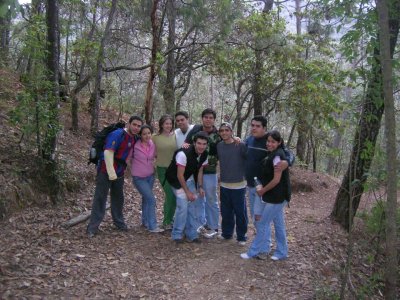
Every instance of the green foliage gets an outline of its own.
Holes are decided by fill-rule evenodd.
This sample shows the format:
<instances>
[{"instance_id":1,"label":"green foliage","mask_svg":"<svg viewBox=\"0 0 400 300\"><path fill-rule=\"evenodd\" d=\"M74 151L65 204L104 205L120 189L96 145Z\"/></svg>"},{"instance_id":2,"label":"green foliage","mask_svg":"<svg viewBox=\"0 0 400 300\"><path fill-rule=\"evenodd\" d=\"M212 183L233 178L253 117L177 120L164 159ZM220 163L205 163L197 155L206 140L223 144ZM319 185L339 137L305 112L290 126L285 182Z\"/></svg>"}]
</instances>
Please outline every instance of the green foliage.
<instances>
[{"instance_id":1,"label":"green foliage","mask_svg":"<svg viewBox=\"0 0 400 300\"><path fill-rule=\"evenodd\" d=\"M315 294L313 299L318 300L323 300L327 299L334 300L339 300L340 298L340 296L337 291L333 290L332 287L325 285L320 285L322 286L317 286L315 290Z\"/></svg>"},{"instance_id":2,"label":"green foliage","mask_svg":"<svg viewBox=\"0 0 400 300\"><path fill-rule=\"evenodd\" d=\"M4 18L7 14L9 14L14 17L15 17L16 11L18 10L19 6L19 4L17 0L2 0L0 3L0 18Z\"/></svg>"},{"instance_id":3,"label":"green foliage","mask_svg":"<svg viewBox=\"0 0 400 300\"><path fill-rule=\"evenodd\" d=\"M383 291L384 289L384 277L383 273L381 273L375 272L369 277L367 283L360 287L357 291L357 299L372 299L370 298L377 294L376 291Z\"/></svg>"},{"instance_id":4,"label":"green foliage","mask_svg":"<svg viewBox=\"0 0 400 300\"><path fill-rule=\"evenodd\" d=\"M30 61L27 72L21 76L21 80L26 89L17 96L17 105L10 113L11 121L21 129L24 134L24 138L28 141L26 145L36 145L33 143L28 143L35 137L37 150L47 153L51 150L46 148L51 147L42 141L46 141L46 137L53 136L58 132L60 128L54 120L56 115L55 104L56 99L51 99L52 84L48 80L48 75L46 65L47 50L46 47L46 25L43 15L34 15L27 26L26 33L21 39L22 48L21 51Z\"/></svg>"},{"instance_id":5,"label":"green foliage","mask_svg":"<svg viewBox=\"0 0 400 300\"><path fill-rule=\"evenodd\" d=\"M363 219L366 225L366 228L369 233L375 235L380 235L381 238L384 239L386 230L385 231L386 225L386 215L385 211L386 207L386 202L379 199L372 208L370 212L365 211L359 214L358 216ZM398 208L396 215L396 221L398 233L400 233L400 208Z\"/></svg>"}]
</instances>

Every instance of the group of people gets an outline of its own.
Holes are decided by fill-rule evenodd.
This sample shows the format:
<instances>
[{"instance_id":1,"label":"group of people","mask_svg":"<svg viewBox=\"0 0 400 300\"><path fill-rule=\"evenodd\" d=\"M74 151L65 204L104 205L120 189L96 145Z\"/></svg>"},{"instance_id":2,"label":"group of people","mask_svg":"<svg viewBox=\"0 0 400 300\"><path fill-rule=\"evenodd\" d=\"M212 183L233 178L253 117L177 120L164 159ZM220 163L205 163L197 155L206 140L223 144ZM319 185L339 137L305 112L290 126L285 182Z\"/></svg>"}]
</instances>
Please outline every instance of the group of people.
<instances>
[{"instance_id":1,"label":"group of people","mask_svg":"<svg viewBox=\"0 0 400 300\"><path fill-rule=\"evenodd\" d=\"M142 226L154 234L170 229L172 238L177 243L189 242L200 243L200 236L229 240L233 238L236 228L236 239L239 245L246 245L248 221L248 214L246 204L246 187L249 193L250 214L256 229L256 235L247 252L241 254L242 259L256 258L265 259L271 250L271 223L275 227L276 248L271 258L275 260L287 259L288 252L284 214L284 208L290 200L290 185L287 158L283 149L283 140L278 130L266 131L267 121L264 116L255 116L251 121L251 136L244 142L234 136L231 123L223 122L218 129L215 125L216 113L213 109L207 108L201 113L202 125L189 125L189 115L183 111L177 112L174 117L167 115L162 116L158 123L158 131L155 135L151 126L144 123L140 117L132 115L126 128L113 131L107 136L103 152L100 156L90 221L87 227L87 233L90 238L96 235L105 214L107 197L110 190L112 220L117 229L124 231L128 230L123 215L124 196L123 192L124 172L129 163L133 183L142 198ZM156 214L156 200L153 190L156 173L165 195L162 226L158 224ZM217 194L218 182L218 161L220 180L219 200ZM255 179L262 183L256 187ZM221 214L221 227L218 225ZM174 131L174 121L177 127Z\"/></svg>"}]
</instances>

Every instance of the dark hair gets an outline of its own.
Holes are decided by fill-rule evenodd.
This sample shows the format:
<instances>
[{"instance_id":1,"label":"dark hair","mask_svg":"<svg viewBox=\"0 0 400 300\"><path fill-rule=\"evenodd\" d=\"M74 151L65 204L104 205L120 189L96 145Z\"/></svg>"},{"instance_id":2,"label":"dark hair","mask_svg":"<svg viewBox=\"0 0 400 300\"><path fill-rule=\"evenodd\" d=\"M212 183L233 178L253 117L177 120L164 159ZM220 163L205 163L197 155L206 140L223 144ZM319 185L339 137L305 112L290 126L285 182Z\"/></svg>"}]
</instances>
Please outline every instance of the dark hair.
<instances>
[{"instance_id":1,"label":"dark hair","mask_svg":"<svg viewBox=\"0 0 400 300\"><path fill-rule=\"evenodd\" d=\"M200 131L194 135L193 141L195 144L198 139L202 139L207 141L208 144L209 140L208 135L207 133L203 131Z\"/></svg>"},{"instance_id":2,"label":"dark hair","mask_svg":"<svg viewBox=\"0 0 400 300\"><path fill-rule=\"evenodd\" d=\"M215 120L216 118L216 113L213 109L209 108L207 108L204 110L203 111L201 115L202 119L205 115L209 114L212 114Z\"/></svg>"},{"instance_id":3,"label":"dark hair","mask_svg":"<svg viewBox=\"0 0 400 300\"><path fill-rule=\"evenodd\" d=\"M150 131L152 135L153 133L153 129L150 125L146 124L142 125L138 134L141 136L144 129L148 128Z\"/></svg>"},{"instance_id":4,"label":"dark hair","mask_svg":"<svg viewBox=\"0 0 400 300\"><path fill-rule=\"evenodd\" d=\"M257 115L255 116L250 120L253 121L261 122L262 126L265 127L267 126L267 121L266 117L265 117L261 115Z\"/></svg>"},{"instance_id":5,"label":"dark hair","mask_svg":"<svg viewBox=\"0 0 400 300\"><path fill-rule=\"evenodd\" d=\"M164 129L163 128L164 123L168 120L171 120L172 124L172 129L173 131L174 121L171 115L166 114L162 116L161 115L161 119L160 117L158 124L159 126L159 130L158 134L162 134L162 133Z\"/></svg>"},{"instance_id":6,"label":"dark hair","mask_svg":"<svg viewBox=\"0 0 400 300\"><path fill-rule=\"evenodd\" d=\"M180 115L184 116L186 119L189 119L189 116L187 112L185 111L179 111L177 112L176 112L174 116L175 118Z\"/></svg>"},{"instance_id":7,"label":"dark hair","mask_svg":"<svg viewBox=\"0 0 400 300\"><path fill-rule=\"evenodd\" d=\"M131 124L134 120L138 120L139 121L143 124L144 122L142 118L136 115L132 115L129 120L129 124Z\"/></svg>"},{"instance_id":8,"label":"dark hair","mask_svg":"<svg viewBox=\"0 0 400 300\"><path fill-rule=\"evenodd\" d=\"M271 130L266 133L266 138L270 137L274 140L281 143L279 147L284 148L284 141L282 137L281 136L280 132L276 130Z\"/></svg>"}]
</instances>

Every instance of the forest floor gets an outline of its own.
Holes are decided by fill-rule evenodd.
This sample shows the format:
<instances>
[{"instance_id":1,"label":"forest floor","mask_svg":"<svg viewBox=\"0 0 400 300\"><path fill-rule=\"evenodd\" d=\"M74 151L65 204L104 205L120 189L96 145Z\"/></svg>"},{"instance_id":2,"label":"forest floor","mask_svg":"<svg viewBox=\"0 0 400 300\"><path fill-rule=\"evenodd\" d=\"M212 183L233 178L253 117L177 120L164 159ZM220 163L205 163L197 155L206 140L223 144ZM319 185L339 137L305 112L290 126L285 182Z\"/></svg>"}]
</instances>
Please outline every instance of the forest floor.
<instances>
[{"instance_id":1,"label":"forest floor","mask_svg":"<svg viewBox=\"0 0 400 300\"><path fill-rule=\"evenodd\" d=\"M286 216L289 251L289 258L283 261L261 260L244 260L239 257L240 253L245 252L254 235L254 227L250 224L248 245L240 246L233 240L203 239L201 244L176 244L171 240L170 233L152 234L140 227L140 196L133 187L128 174L125 180L125 218L130 229L127 233L118 231L113 227L109 211L101 227L101 233L90 240L85 233L86 222L67 229L60 226L66 221L90 209L94 188L95 171L93 166L86 166L87 150L92 140L89 134L89 117L82 111L80 132L74 135L69 129L68 104L63 103L63 121L65 126L60 143L60 156L68 173L66 201L54 206L49 199L37 192L35 181L41 174L31 170L30 158L18 150L22 140L18 129L10 126L3 105L0 132L0 186L6 201L22 201L24 197L31 197L27 207L8 214L0 223L0 299L209 299L333 299L339 294L346 255L348 234L329 218L340 181L323 174L313 173L294 166L291 171L291 178L295 186L290 208L286 208ZM364 232L362 220L357 218L352 259L352 272L348 279L347 300L363 293L366 298L383 299L378 283L372 286L369 278L375 271L369 254L374 254L371 241ZM162 219L163 194L157 181L156 188L158 219ZM101 125L111 120L115 121L115 113L110 110L102 110ZM374 200L364 197L359 210L368 208Z\"/></svg>"}]
</instances>

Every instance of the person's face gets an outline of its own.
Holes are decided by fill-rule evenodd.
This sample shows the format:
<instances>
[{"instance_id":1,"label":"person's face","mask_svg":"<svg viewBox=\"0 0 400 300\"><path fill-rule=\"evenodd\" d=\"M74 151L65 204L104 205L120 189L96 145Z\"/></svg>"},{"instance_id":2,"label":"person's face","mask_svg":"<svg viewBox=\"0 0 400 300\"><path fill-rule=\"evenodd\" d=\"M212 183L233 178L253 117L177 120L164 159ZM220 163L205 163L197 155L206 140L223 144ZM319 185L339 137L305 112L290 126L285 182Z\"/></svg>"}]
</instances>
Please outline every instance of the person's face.
<instances>
[{"instance_id":1,"label":"person's face","mask_svg":"<svg viewBox=\"0 0 400 300\"><path fill-rule=\"evenodd\" d=\"M273 139L272 136L268 136L266 144L266 147L268 151L273 151L275 150L280 146L281 142L279 142Z\"/></svg>"},{"instance_id":2,"label":"person's face","mask_svg":"<svg viewBox=\"0 0 400 300\"><path fill-rule=\"evenodd\" d=\"M148 128L144 128L141 133L140 138L141 136L141 141L146 143L150 140L152 135L150 129Z\"/></svg>"},{"instance_id":3,"label":"person's face","mask_svg":"<svg viewBox=\"0 0 400 300\"><path fill-rule=\"evenodd\" d=\"M170 133L172 129L173 125L172 124L172 120L168 119L166 120L165 120L162 126L163 128L163 132L165 132Z\"/></svg>"},{"instance_id":4,"label":"person's face","mask_svg":"<svg viewBox=\"0 0 400 300\"><path fill-rule=\"evenodd\" d=\"M256 121L255 120L251 121L251 134L256 138L260 138L264 136L265 134L265 129L260 121Z\"/></svg>"},{"instance_id":5,"label":"person's face","mask_svg":"<svg viewBox=\"0 0 400 300\"><path fill-rule=\"evenodd\" d=\"M176 116L175 120L176 124L176 126L182 130L186 130L189 127L188 120L185 116L181 115L177 115L179 116Z\"/></svg>"},{"instance_id":6,"label":"person's face","mask_svg":"<svg viewBox=\"0 0 400 300\"><path fill-rule=\"evenodd\" d=\"M201 154L206 150L207 146L208 145L207 140L199 138L198 138L195 143L194 146L195 146L195 150L197 154Z\"/></svg>"},{"instance_id":7,"label":"person's face","mask_svg":"<svg viewBox=\"0 0 400 300\"><path fill-rule=\"evenodd\" d=\"M215 118L214 118L213 114L207 114L202 117L202 119L203 127L208 128L209 128L213 127L215 122Z\"/></svg>"},{"instance_id":8,"label":"person's face","mask_svg":"<svg viewBox=\"0 0 400 300\"><path fill-rule=\"evenodd\" d=\"M134 135L138 134L142 125L143 125L141 121L137 120L133 120L129 125L129 126L128 130L130 134Z\"/></svg>"},{"instance_id":9,"label":"person's face","mask_svg":"<svg viewBox=\"0 0 400 300\"><path fill-rule=\"evenodd\" d=\"M232 135L232 131L229 127L225 126L221 126L221 128L219 130L219 134L221 137L223 141L227 141L231 139Z\"/></svg>"}]
</instances>

